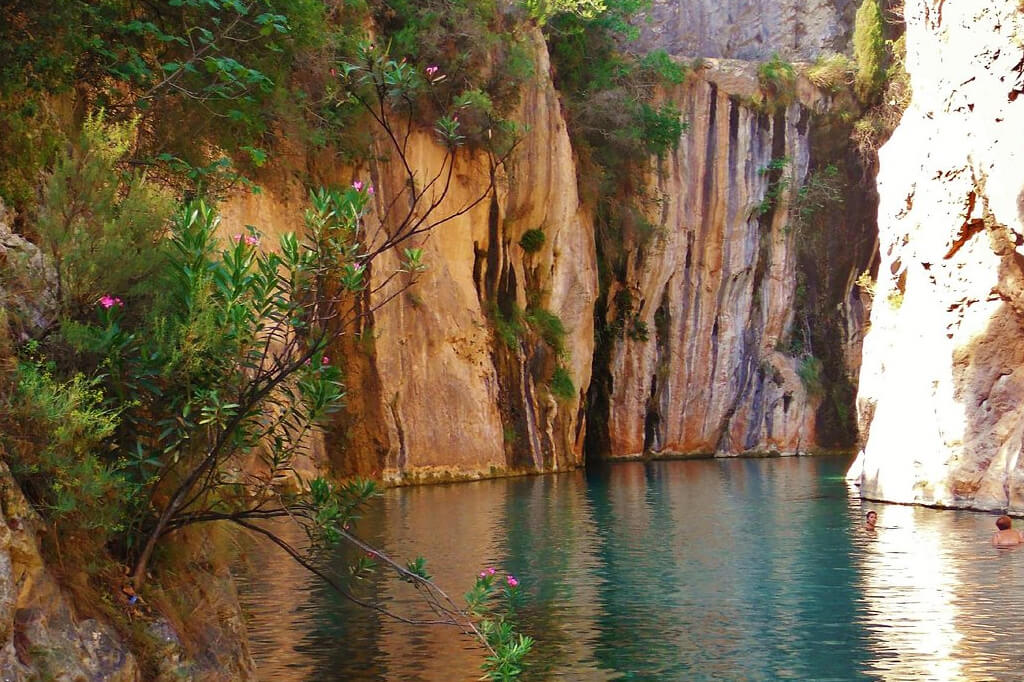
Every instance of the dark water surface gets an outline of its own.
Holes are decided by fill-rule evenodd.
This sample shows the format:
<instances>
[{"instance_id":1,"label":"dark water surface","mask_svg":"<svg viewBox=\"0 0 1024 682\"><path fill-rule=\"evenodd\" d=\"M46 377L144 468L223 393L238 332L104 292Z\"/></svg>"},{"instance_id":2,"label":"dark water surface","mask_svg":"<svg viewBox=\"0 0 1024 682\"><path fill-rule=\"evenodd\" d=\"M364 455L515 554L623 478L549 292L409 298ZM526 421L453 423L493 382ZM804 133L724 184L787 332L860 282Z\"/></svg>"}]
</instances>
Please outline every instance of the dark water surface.
<instances>
[{"instance_id":1,"label":"dark water surface","mask_svg":"<svg viewBox=\"0 0 1024 682\"><path fill-rule=\"evenodd\" d=\"M860 680L1024 680L1024 550L996 550L986 543L994 527L992 514L863 504L851 496L843 479L847 457L623 463L577 473L389 490L359 531L394 556L424 555L435 581L452 595L462 595L482 568L492 566L519 577L529 598L521 614L521 629L538 639L528 680ZM284 557L269 550L256 557L244 593L254 654L263 680L472 680L479 677L480 652L452 629L406 626L344 603ZM364 587L371 598L393 610L425 615L405 584L381 579ZM863 510L878 508L880 529L874 535L862 530Z\"/></svg>"}]
</instances>

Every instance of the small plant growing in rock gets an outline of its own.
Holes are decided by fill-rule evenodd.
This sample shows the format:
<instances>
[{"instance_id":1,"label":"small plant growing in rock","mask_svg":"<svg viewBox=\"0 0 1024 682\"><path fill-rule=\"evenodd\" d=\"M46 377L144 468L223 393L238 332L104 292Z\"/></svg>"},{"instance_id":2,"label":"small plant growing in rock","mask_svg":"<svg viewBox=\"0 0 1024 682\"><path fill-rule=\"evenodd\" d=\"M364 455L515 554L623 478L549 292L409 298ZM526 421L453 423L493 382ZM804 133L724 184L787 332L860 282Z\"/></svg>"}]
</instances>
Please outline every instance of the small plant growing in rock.
<instances>
[{"instance_id":1,"label":"small plant growing in rock","mask_svg":"<svg viewBox=\"0 0 1024 682\"><path fill-rule=\"evenodd\" d=\"M649 332L649 328L646 322L638 318L638 316L634 315L630 326L627 332L627 336L634 341L641 342L646 342L650 339Z\"/></svg>"},{"instance_id":2,"label":"small plant growing in rock","mask_svg":"<svg viewBox=\"0 0 1024 682\"><path fill-rule=\"evenodd\" d=\"M526 314L526 320L547 345L561 355L564 351L564 342L566 331L561 319L555 314L541 307L530 307Z\"/></svg>"},{"instance_id":3,"label":"small plant growing in rock","mask_svg":"<svg viewBox=\"0 0 1024 682\"><path fill-rule=\"evenodd\" d=\"M518 351L521 337L526 331L523 322L523 311L513 304L509 315L504 314L497 303L492 303L488 312L498 337L509 350Z\"/></svg>"},{"instance_id":4,"label":"small plant growing in rock","mask_svg":"<svg viewBox=\"0 0 1024 682\"><path fill-rule=\"evenodd\" d=\"M757 71L759 84L766 101L778 104L788 104L795 97L796 71L792 64L784 60L776 53L767 61L760 64Z\"/></svg>"},{"instance_id":5,"label":"small plant growing in rock","mask_svg":"<svg viewBox=\"0 0 1024 682\"><path fill-rule=\"evenodd\" d=\"M576 397L576 389L568 369L563 366L559 366L555 368L549 384L552 395L561 400L571 400Z\"/></svg>"},{"instance_id":6,"label":"small plant growing in rock","mask_svg":"<svg viewBox=\"0 0 1024 682\"><path fill-rule=\"evenodd\" d=\"M541 250L546 241L545 233L539 227L525 231L519 241L520 246L526 253L535 253Z\"/></svg>"},{"instance_id":7,"label":"small plant growing in rock","mask_svg":"<svg viewBox=\"0 0 1024 682\"><path fill-rule=\"evenodd\" d=\"M855 282L858 287L870 297L874 298L876 286L876 283L869 270L864 270L857 278Z\"/></svg>"},{"instance_id":8,"label":"small plant growing in rock","mask_svg":"<svg viewBox=\"0 0 1024 682\"><path fill-rule=\"evenodd\" d=\"M883 28L883 15L878 0L863 0L856 13L853 39L854 53L857 69L854 85L855 92L862 102L870 102L874 100L884 84L886 79L885 69L886 49Z\"/></svg>"},{"instance_id":9,"label":"small plant growing in rock","mask_svg":"<svg viewBox=\"0 0 1024 682\"><path fill-rule=\"evenodd\" d=\"M804 387L808 394L814 396L821 395L824 387L822 374L823 366L821 360L809 354L803 356L797 369L797 373Z\"/></svg>"},{"instance_id":10,"label":"small plant growing in rock","mask_svg":"<svg viewBox=\"0 0 1024 682\"><path fill-rule=\"evenodd\" d=\"M775 209L783 195L789 187L790 180L786 173L791 161L787 156L771 160L765 167L758 169L758 175L767 177L768 183L763 199L754 207L753 215L758 217L767 215Z\"/></svg>"},{"instance_id":11,"label":"small plant growing in rock","mask_svg":"<svg viewBox=\"0 0 1024 682\"><path fill-rule=\"evenodd\" d=\"M854 66L846 56L841 54L821 55L806 71L807 78L817 87L827 91L833 92L844 86L849 85L852 81Z\"/></svg>"}]
</instances>

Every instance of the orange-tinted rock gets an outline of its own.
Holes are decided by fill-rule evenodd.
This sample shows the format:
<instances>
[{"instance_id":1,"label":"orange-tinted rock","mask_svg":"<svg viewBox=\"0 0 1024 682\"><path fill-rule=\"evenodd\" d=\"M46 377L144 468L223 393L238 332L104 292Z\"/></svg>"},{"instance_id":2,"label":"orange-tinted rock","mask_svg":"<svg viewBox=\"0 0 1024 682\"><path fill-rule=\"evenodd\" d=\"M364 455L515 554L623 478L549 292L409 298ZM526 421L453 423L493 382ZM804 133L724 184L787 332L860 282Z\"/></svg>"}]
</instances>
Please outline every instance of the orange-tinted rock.
<instances>
[{"instance_id":1,"label":"orange-tinted rock","mask_svg":"<svg viewBox=\"0 0 1024 682\"><path fill-rule=\"evenodd\" d=\"M786 224L789 195L807 173L809 150L805 110L799 102L769 114L754 110L747 102L758 91L754 64L735 62L709 62L710 67L671 94L689 125L677 150L651 170L649 184L660 201L657 228L641 259L630 259L627 283L633 313L649 334L624 334L612 353L609 446L611 456L637 456L647 451L666 454L769 452L793 453L813 447L816 399L808 394L796 372L799 361L775 350L792 325L796 268L794 238ZM772 191L768 169L773 159L783 163L778 202L770 207L764 198ZM621 314L612 306L608 314L610 320Z\"/></svg>"}]
</instances>

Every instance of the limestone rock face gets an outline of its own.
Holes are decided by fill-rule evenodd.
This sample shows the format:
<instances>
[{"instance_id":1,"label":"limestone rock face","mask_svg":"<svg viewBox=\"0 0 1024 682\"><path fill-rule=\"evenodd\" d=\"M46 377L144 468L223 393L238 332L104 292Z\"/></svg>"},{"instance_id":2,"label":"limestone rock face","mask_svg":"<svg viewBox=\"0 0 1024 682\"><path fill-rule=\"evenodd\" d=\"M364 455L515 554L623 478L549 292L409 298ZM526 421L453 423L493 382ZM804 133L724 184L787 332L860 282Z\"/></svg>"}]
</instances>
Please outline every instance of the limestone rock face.
<instances>
[{"instance_id":1,"label":"limestone rock face","mask_svg":"<svg viewBox=\"0 0 1024 682\"><path fill-rule=\"evenodd\" d=\"M792 453L808 449L815 444L814 415L818 400L808 394L797 373L800 361L775 350L792 325L796 261L793 235L787 227L788 197L806 174L809 160L808 113L799 101L767 115L742 104L758 88L754 64L716 62L672 95L690 126L677 149L651 170L650 182L660 205L656 230L642 249L643 258L631 258L623 291L609 291L608 320L624 320L624 329L612 353L608 419L608 451L613 456L638 456L647 451L664 454L769 452ZM765 202L770 193L779 195L774 205ZM780 162L777 175L770 170L773 159Z\"/></svg>"},{"instance_id":2,"label":"limestone rock face","mask_svg":"<svg viewBox=\"0 0 1024 682\"><path fill-rule=\"evenodd\" d=\"M106 682L137 682L144 677L128 644L108 622L78 616L68 596L49 571L40 552L38 538L44 524L24 496L5 464L0 463L0 642L0 679L13 681L48 679L61 680L102 680ZM188 586L180 595L181 603L197 606L190 614L202 613L201 624L192 623L195 651L186 651L174 627L164 618L147 607L134 617L147 619L151 637L160 647L158 680L196 679L213 682L255 679L254 663L249 652L245 625L230 572L192 566ZM110 595L113 600L120 601L120 595Z\"/></svg>"},{"instance_id":3,"label":"limestone rock face","mask_svg":"<svg viewBox=\"0 0 1024 682\"><path fill-rule=\"evenodd\" d=\"M357 342L345 348L349 360L363 358L348 370L352 397L344 425L334 435L346 441L349 461L337 463L343 469L356 466L395 482L484 476L512 472L559 470L578 465L582 458L583 425L580 402L589 378L593 339L592 303L596 297L597 277L592 232L586 227L576 188L576 172L564 120L548 73L547 54L537 32L532 37L538 81L524 92L517 117L529 131L504 167L496 168L496 189L472 206L486 191L491 168L487 156L460 153L450 189L434 218L473 206L413 245L423 248L428 269L410 285L400 277L374 295L373 303L398 295L377 311ZM442 165L444 153L431 134L421 133L411 138L409 159L422 177L432 177ZM556 315L567 332L560 355L540 338L522 317L532 309L542 309ZM383 209L404 183L397 164L379 164L373 169L379 209ZM567 371L577 389L575 397L556 401L548 387L556 366ZM533 228L545 234L541 250L529 254L518 244L522 234ZM393 253L374 262L374 276L379 282L399 266ZM520 328L503 340L495 332L498 317Z\"/></svg>"},{"instance_id":4,"label":"limestone rock face","mask_svg":"<svg viewBox=\"0 0 1024 682\"><path fill-rule=\"evenodd\" d=\"M641 30L640 44L647 49L662 48L673 54L701 57L764 60L776 52L790 59L812 59L825 52L844 52L847 48L853 16L859 3L852 0L654 0L652 7L638 24Z\"/></svg>"},{"instance_id":5,"label":"limestone rock face","mask_svg":"<svg viewBox=\"0 0 1024 682\"><path fill-rule=\"evenodd\" d=\"M72 680L107 680L111 682L126 682L140 679L140 672L134 657L127 646L110 626L93 619L77 619L67 598L45 568L37 543L36 534L40 522L11 477L6 465L0 463L0 507L3 511L0 520L0 678L7 680L63 679Z\"/></svg>"},{"instance_id":6,"label":"limestone rock face","mask_svg":"<svg viewBox=\"0 0 1024 682\"><path fill-rule=\"evenodd\" d=\"M6 311L7 321L18 341L24 341L41 334L56 318L56 299L51 290L51 284L56 281L55 271L38 247L12 230L10 213L0 200L0 310Z\"/></svg>"},{"instance_id":7,"label":"limestone rock face","mask_svg":"<svg viewBox=\"0 0 1024 682\"><path fill-rule=\"evenodd\" d=\"M893 136L880 152L879 194L880 267L862 365L858 406L862 432L868 434L863 454L851 474L866 498L899 502L1024 512L1024 460L1020 457L1024 432L1024 179L1024 14L1015 0L980 3L969 0L907 0L907 64L914 99Z\"/></svg>"}]
</instances>

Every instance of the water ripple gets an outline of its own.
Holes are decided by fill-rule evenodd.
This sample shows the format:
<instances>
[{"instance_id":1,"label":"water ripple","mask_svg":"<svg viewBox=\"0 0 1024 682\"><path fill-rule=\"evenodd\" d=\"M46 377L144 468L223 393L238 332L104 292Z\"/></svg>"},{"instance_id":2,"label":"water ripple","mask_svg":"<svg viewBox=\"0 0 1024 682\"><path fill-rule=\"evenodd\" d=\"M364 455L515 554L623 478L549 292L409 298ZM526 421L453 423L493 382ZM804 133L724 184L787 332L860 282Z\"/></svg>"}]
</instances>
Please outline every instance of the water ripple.
<instances>
[{"instance_id":1,"label":"water ripple","mask_svg":"<svg viewBox=\"0 0 1024 682\"><path fill-rule=\"evenodd\" d=\"M1024 618L1024 551L996 551L987 544L994 518L986 514L879 505L879 530L871 534L862 528L864 505L849 496L841 477L848 461L842 457L772 460L717 460L622 464L572 474L387 491L380 510L359 529L393 555L425 555L437 582L452 594L461 594L481 567L493 565L520 578L530 597L521 613L522 629L538 638L529 680L1015 680L1024 672ZM285 559L269 551L255 558L242 594L249 611L252 646L263 680L476 680L481 656L469 640L446 629L415 629L385 620L341 602ZM422 606L404 585L381 579L368 585L371 599L414 615Z\"/></svg>"}]
</instances>

